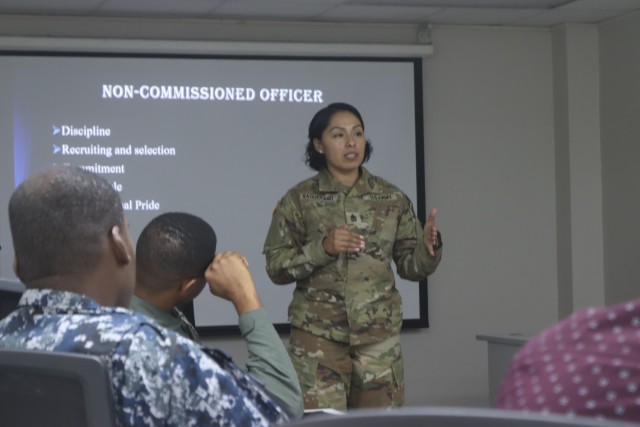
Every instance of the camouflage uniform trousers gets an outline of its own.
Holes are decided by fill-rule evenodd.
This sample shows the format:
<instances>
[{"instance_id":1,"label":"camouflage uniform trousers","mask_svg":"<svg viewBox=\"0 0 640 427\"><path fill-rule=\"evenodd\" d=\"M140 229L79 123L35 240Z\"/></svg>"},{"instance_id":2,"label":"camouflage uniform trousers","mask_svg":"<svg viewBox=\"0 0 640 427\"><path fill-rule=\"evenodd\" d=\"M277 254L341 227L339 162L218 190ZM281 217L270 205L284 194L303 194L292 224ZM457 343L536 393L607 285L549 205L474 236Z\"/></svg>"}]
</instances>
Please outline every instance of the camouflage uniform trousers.
<instances>
[{"instance_id":1,"label":"camouflage uniform trousers","mask_svg":"<svg viewBox=\"0 0 640 427\"><path fill-rule=\"evenodd\" d=\"M298 375L303 395L305 409L330 408L341 410L360 408L387 407L398 407L404 404L404 381L403 362L399 339L397 335L376 343L357 345L332 341L311 334L296 328L292 328L289 343L289 353Z\"/></svg>"}]
</instances>

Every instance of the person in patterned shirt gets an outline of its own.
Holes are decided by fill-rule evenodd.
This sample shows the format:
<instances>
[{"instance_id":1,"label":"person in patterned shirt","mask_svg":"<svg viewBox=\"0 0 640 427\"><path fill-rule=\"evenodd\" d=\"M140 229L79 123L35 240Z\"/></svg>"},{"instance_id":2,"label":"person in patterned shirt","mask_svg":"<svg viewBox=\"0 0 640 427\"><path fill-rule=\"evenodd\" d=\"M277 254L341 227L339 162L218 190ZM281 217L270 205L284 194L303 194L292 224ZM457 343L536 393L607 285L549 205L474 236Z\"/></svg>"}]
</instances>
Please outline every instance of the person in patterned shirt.
<instances>
[{"instance_id":1,"label":"person in patterned shirt","mask_svg":"<svg viewBox=\"0 0 640 427\"><path fill-rule=\"evenodd\" d=\"M518 410L539 411L629 421L640 422L640 299L606 307L595 307L582 309L538 334L525 344L514 357L501 382L496 403L499 408Z\"/></svg>"},{"instance_id":2,"label":"person in patterned shirt","mask_svg":"<svg viewBox=\"0 0 640 427\"><path fill-rule=\"evenodd\" d=\"M151 320L127 309L134 288L135 272L135 255L119 195L103 177L74 167L54 167L28 178L14 191L9 203L9 219L15 251L14 270L27 289L15 311L0 322L0 348L82 353L99 356L107 366L111 381L118 426L152 426L222 425L255 426L286 423L289 419L284 409L268 395L262 384L236 366L230 358L220 351L201 347L192 341L161 327ZM261 306L250 274L241 255L228 252L217 255L205 273L207 280L218 295L233 302L240 315Z\"/></svg>"}]
</instances>

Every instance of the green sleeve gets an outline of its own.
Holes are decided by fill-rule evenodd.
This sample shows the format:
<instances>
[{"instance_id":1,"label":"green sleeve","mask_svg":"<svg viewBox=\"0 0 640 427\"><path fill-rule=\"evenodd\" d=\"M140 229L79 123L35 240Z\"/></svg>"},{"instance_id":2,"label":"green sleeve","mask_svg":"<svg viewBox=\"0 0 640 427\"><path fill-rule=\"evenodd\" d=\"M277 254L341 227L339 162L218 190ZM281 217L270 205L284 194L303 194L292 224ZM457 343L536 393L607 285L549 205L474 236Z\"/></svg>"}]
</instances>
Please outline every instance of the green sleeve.
<instances>
[{"instance_id":1,"label":"green sleeve","mask_svg":"<svg viewBox=\"0 0 640 427\"><path fill-rule=\"evenodd\" d=\"M268 392L273 396L277 398L293 418L298 418L302 416L304 408L302 395L297 375L281 339L277 333L264 309L260 309L243 314L239 319L239 325L242 335L247 343L249 356L246 366L248 372L253 376L263 382Z\"/></svg>"},{"instance_id":2,"label":"green sleeve","mask_svg":"<svg viewBox=\"0 0 640 427\"><path fill-rule=\"evenodd\" d=\"M405 279L415 281L422 280L435 271L442 257L442 244L435 250L434 257L429 254L426 247L423 242L423 231L421 223L415 214L410 200L406 197L406 203L398 223L393 251L393 256L399 276Z\"/></svg>"},{"instance_id":3,"label":"green sleeve","mask_svg":"<svg viewBox=\"0 0 640 427\"><path fill-rule=\"evenodd\" d=\"M325 253L322 244L323 235L320 239L306 241L306 229L302 213L290 194L287 194L279 203L273 214L272 220L264 246L267 273L273 282L277 284L287 284L310 276L317 268L335 260L335 258Z\"/></svg>"}]
</instances>

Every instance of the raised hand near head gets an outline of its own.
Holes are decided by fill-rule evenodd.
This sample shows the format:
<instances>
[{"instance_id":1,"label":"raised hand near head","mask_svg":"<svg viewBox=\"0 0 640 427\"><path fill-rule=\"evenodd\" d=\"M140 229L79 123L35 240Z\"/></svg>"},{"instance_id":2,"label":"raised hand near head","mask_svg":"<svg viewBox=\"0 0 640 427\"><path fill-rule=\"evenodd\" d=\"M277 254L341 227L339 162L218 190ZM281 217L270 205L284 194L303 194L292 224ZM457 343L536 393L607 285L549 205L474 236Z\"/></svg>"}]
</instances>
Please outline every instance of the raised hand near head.
<instances>
[{"instance_id":1,"label":"raised hand near head","mask_svg":"<svg viewBox=\"0 0 640 427\"><path fill-rule=\"evenodd\" d=\"M205 277L209 286L211 293L233 303L239 315L263 307L257 293L253 279L248 269L248 263L245 257L239 253L230 251L217 254L205 272Z\"/></svg>"}]
</instances>

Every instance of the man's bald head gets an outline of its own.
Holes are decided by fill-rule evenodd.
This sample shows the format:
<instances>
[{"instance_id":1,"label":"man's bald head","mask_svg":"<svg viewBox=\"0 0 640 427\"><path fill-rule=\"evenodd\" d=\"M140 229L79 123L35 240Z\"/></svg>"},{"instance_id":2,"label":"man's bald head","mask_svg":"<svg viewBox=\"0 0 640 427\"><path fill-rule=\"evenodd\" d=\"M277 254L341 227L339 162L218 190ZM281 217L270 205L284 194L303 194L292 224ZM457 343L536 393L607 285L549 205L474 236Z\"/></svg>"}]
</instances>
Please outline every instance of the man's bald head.
<instances>
[{"instance_id":1,"label":"man's bald head","mask_svg":"<svg viewBox=\"0 0 640 427\"><path fill-rule=\"evenodd\" d=\"M27 284L31 281L55 276L87 274L96 267L101 258L105 242L114 226L124 227L125 223L121 200L118 194L105 179L93 173L74 167L55 167L27 178L14 192L9 203L9 219L20 279Z\"/></svg>"}]
</instances>

